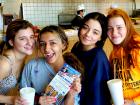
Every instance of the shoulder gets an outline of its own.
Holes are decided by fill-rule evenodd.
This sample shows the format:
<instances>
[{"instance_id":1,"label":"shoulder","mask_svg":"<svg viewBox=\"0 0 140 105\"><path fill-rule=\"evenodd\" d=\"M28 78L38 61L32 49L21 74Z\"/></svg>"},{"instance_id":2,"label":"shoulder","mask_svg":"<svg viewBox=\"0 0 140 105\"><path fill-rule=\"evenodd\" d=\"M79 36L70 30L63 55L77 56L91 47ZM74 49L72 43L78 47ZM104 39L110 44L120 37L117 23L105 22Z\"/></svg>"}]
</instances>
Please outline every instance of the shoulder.
<instances>
[{"instance_id":1,"label":"shoulder","mask_svg":"<svg viewBox=\"0 0 140 105\"><path fill-rule=\"evenodd\" d=\"M72 48L71 52L72 51L73 53L76 49L76 52L80 47L80 42L78 42L80 41L76 42Z\"/></svg>"},{"instance_id":2,"label":"shoulder","mask_svg":"<svg viewBox=\"0 0 140 105\"><path fill-rule=\"evenodd\" d=\"M103 48L98 47L92 50L94 51L92 52L96 53L96 56L101 56L99 57L103 56L107 56L106 55L104 51Z\"/></svg>"},{"instance_id":3,"label":"shoulder","mask_svg":"<svg viewBox=\"0 0 140 105\"><path fill-rule=\"evenodd\" d=\"M2 55L0 55L0 71L4 69L6 69L10 68L11 64L10 60L6 57Z\"/></svg>"},{"instance_id":4,"label":"shoulder","mask_svg":"<svg viewBox=\"0 0 140 105\"><path fill-rule=\"evenodd\" d=\"M31 70L33 70L37 68L43 68L44 66L49 68L50 67L49 64L46 63L45 58L41 57L37 58L38 59L35 58L33 59L28 62L27 61L27 65L26 63L24 69Z\"/></svg>"},{"instance_id":5,"label":"shoulder","mask_svg":"<svg viewBox=\"0 0 140 105\"><path fill-rule=\"evenodd\" d=\"M38 63L44 62L44 61L42 57L38 58L34 58L28 61L25 65L26 66L34 66Z\"/></svg>"},{"instance_id":6,"label":"shoulder","mask_svg":"<svg viewBox=\"0 0 140 105\"><path fill-rule=\"evenodd\" d=\"M4 56L0 55L0 78L2 78L6 76L10 73L11 67L11 65L7 58Z\"/></svg>"},{"instance_id":7,"label":"shoulder","mask_svg":"<svg viewBox=\"0 0 140 105\"><path fill-rule=\"evenodd\" d=\"M97 48L96 51L96 58L100 60L101 61L107 60L108 62L108 60L107 56L102 48Z\"/></svg>"}]
</instances>

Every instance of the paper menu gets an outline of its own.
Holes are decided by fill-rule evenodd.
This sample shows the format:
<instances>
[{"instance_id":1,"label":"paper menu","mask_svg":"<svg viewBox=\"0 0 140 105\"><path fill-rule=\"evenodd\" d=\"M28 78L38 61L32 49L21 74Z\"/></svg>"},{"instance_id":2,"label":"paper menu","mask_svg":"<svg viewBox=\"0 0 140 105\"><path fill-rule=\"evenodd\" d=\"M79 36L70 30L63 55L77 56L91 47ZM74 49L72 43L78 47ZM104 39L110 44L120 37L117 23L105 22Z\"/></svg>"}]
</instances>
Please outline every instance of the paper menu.
<instances>
[{"instance_id":1,"label":"paper menu","mask_svg":"<svg viewBox=\"0 0 140 105\"><path fill-rule=\"evenodd\" d=\"M74 80L77 76L80 77L81 73L76 70L66 63L64 65L55 76L47 87L46 90L46 95L53 96L57 98L57 100L62 100L65 95L67 94L71 87Z\"/></svg>"}]
</instances>

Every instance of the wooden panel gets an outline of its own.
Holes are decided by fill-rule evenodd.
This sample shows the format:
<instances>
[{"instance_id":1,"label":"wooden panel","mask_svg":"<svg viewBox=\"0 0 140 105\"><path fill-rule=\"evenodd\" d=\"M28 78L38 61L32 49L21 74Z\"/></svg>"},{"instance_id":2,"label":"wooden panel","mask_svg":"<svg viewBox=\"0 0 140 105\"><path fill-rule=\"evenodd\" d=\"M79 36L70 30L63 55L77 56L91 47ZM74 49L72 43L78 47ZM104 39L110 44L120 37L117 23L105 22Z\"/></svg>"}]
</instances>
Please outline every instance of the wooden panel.
<instances>
[{"instance_id":1,"label":"wooden panel","mask_svg":"<svg viewBox=\"0 0 140 105\"><path fill-rule=\"evenodd\" d=\"M109 58L111 52L113 48L112 44L108 38L107 39L105 43L103 48L108 58Z\"/></svg>"}]
</instances>

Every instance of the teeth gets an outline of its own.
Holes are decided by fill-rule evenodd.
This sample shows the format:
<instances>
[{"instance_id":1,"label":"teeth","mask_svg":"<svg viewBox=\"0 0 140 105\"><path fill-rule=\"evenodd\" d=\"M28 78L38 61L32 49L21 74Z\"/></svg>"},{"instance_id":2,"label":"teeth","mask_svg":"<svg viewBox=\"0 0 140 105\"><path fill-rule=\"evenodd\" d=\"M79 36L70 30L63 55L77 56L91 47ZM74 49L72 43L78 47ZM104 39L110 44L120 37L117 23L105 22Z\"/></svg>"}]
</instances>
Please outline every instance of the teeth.
<instances>
[{"instance_id":1,"label":"teeth","mask_svg":"<svg viewBox=\"0 0 140 105\"><path fill-rule=\"evenodd\" d=\"M50 56L52 54L47 54L45 55Z\"/></svg>"},{"instance_id":2,"label":"teeth","mask_svg":"<svg viewBox=\"0 0 140 105\"><path fill-rule=\"evenodd\" d=\"M24 49L31 50L32 50L32 48L26 48Z\"/></svg>"}]
</instances>

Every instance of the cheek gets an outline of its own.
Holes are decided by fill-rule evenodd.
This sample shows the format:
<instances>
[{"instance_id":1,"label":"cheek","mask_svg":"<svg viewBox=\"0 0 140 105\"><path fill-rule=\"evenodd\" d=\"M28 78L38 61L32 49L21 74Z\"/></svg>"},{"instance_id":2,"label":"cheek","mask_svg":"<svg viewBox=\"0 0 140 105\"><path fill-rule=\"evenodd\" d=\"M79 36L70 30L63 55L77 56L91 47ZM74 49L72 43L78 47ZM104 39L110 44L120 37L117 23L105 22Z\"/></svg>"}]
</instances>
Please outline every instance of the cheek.
<instances>
[{"instance_id":1,"label":"cheek","mask_svg":"<svg viewBox=\"0 0 140 105\"><path fill-rule=\"evenodd\" d=\"M110 39L112 35L110 31L108 31L107 34Z\"/></svg>"},{"instance_id":2,"label":"cheek","mask_svg":"<svg viewBox=\"0 0 140 105\"><path fill-rule=\"evenodd\" d=\"M92 39L98 41L102 40L101 39L101 36L93 36Z\"/></svg>"},{"instance_id":3,"label":"cheek","mask_svg":"<svg viewBox=\"0 0 140 105\"><path fill-rule=\"evenodd\" d=\"M82 36L86 34L86 30L82 29L81 28L80 35L81 36Z\"/></svg>"},{"instance_id":4,"label":"cheek","mask_svg":"<svg viewBox=\"0 0 140 105\"><path fill-rule=\"evenodd\" d=\"M123 37L125 38L127 34L127 31L123 31L122 34L123 32Z\"/></svg>"},{"instance_id":5,"label":"cheek","mask_svg":"<svg viewBox=\"0 0 140 105\"><path fill-rule=\"evenodd\" d=\"M25 45L25 42L20 41L16 41L14 44L16 45L14 46L21 46L21 47Z\"/></svg>"},{"instance_id":6,"label":"cheek","mask_svg":"<svg viewBox=\"0 0 140 105\"><path fill-rule=\"evenodd\" d=\"M86 33L84 30L81 30L79 34L79 38L82 39L82 37L84 37Z\"/></svg>"}]
</instances>

